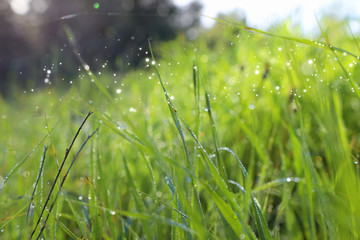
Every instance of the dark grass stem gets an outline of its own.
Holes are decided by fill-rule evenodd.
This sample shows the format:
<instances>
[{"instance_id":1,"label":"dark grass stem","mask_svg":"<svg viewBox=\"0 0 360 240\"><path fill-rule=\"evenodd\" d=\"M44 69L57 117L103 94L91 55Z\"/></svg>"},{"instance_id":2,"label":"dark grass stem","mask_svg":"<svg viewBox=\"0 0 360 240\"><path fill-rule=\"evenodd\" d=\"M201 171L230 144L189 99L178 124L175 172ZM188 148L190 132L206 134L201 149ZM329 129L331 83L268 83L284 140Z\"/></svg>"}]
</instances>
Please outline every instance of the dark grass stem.
<instances>
[{"instance_id":1,"label":"dark grass stem","mask_svg":"<svg viewBox=\"0 0 360 240\"><path fill-rule=\"evenodd\" d=\"M81 147L74 157L66 173L63 178L59 187L59 192L57 192L57 194L48 212L48 214L45 220L42 228L41 229L37 238L38 240L41 235L43 231L44 230L48 219L54 206L59 194L70 171L75 161L82 150L90 138L97 132L99 128L98 128L90 135L89 135L82 145Z\"/></svg>"},{"instance_id":2,"label":"dark grass stem","mask_svg":"<svg viewBox=\"0 0 360 240\"><path fill-rule=\"evenodd\" d=\"M46 207L49 201L56 184L57 181L60 176L62 170L70 152L74 143L78 136L83 126L87 120L93 112L90 111L85 118L80 126L73 139L69 147L69 148L66 149L64 158L56 176L52 186L48 195L45 203L43 207L37 222L30 236L30 238L32 238L41 220L44 213ZM41 231L38 236L38 239L41 234L42 231ZM43 227L44 229L45 225L45 223ZM45 222L46 224L46 219Z\"/></svg>"}]
</instances>

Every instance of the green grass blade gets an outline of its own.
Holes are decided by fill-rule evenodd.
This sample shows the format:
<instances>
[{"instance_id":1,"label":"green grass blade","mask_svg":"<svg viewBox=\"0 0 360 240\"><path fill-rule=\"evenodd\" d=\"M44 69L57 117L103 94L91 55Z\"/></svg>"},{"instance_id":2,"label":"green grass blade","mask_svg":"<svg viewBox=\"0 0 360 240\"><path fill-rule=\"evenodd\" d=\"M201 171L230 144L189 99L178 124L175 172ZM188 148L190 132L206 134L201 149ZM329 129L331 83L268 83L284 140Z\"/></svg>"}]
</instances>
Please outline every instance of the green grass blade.
<instances>
[{"instance_id":1,"label":"green grass blade","mask_svg":"<svg viewBox=\"0 0 360 240\"><path fill-rule=\"evenodd\" d=\"M48 136L47 134L46 136L41 139L38 143L32 150L32 151L27 154L23 159L18 162L17 163L11 170L7 176L5 177L3 182L1 183L0 188L0 192L1 192L4 186L11 176L14 175L25 162L25 161L29 159L30 157L35 151L45 140ZM54 125L54 127L51 131L56 127Z\"/></svg>"}]
</instances>

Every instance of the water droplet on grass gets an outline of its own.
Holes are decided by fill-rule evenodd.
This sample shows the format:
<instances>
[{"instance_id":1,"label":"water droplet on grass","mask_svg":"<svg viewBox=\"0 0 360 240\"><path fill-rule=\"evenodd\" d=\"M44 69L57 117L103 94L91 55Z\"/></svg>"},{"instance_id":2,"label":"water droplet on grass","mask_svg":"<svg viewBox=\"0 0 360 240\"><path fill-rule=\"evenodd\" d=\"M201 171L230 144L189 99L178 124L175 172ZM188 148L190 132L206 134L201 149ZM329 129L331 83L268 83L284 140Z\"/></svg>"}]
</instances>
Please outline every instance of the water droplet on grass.
<instances>
[{"instance_id":1,"label":"water droplet on grass","mask_svg":"<svg viewBox=\"0 0 360 240\"><path fill-rule=\"evenodd\" d=\"M250 104L249 107L250 110L254 110L255 109L255 105L254 104Z\"/></svg>"},{"instance_id":2,"label":"water droplet on grass","mask_svg":"<svg viewBox=\"0 0 360 240\"><path fill-rule=\"evenodd\" d=\"M119 94L123 91L121 89L117 89L116 92L118 94Z\"/></svg>"},{"instance_id":3,"label":"water droplet on grass","mask_svg":"<svg viewBox=\"0 0 360 240\"><path fill-rule=\"evenodd\" d=\"M133 113L138 111L134 108L132 106L129 110L129 112L133 112Z\"/></svg>"}]
</instances>

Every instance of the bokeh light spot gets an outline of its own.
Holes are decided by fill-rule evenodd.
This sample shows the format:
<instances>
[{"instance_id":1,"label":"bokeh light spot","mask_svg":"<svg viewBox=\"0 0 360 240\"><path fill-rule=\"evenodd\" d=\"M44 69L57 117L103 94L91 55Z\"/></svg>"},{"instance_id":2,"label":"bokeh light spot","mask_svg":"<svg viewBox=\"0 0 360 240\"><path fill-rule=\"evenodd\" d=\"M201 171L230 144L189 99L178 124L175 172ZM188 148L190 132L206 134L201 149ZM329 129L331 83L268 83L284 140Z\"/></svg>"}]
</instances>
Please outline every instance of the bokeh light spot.
<instances>
[{"instance_id":1,"label":"bokeh light spot","mask_svg":"<svg viewBox=\"0 0 360 240\"><path fill-rule=\"evenodd\" d=\"M93 4L94 9L99 9L100 5L100 4L96 2L96 3Z\"/></svg>"}]
</instances>

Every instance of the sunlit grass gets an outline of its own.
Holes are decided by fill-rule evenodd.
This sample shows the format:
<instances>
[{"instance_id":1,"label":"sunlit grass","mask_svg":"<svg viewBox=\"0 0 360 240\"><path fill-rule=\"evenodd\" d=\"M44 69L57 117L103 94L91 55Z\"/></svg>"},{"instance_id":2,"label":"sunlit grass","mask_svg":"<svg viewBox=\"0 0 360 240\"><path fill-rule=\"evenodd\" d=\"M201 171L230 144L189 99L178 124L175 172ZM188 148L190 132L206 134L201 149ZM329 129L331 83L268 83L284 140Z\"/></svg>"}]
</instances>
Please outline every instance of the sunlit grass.
<instances>
[{"instance_id":1,"label":"sunlit grass","mask_svg":"<svg viewBox=\"0 0 360 240\"><path fill-rule=\"evenodd\" d=\"M360 219L359 166L359 99L356 88L359 70L355 40L350 34L334 34L338 30L326 25L322 26L324 34L316 39L297 38L286 23L273 29L268 33L234 24L219 22L211 31L202 34L197 41L187 42L180 35L176 41L160 44L151 41L154 57L149 53L148 60L144 60L143 67L125 74L104 73L93 82L91 69L83 68L89 78L75 78L67 91L45 88L17 94L16 100L0 101L1 180L7 179L0 191L0 237L6 239L30 237L70 141L89 110L94 112L85 125L69 157L73 158L86 138L99 126L99 131L91 138L78 157L57 199L42 236L46 239L80 238L89 239L234 239L238 238L285 239L355 239L359 237L358 223ZM39 181L27 222L27 213L38 174ZM47 148L43 172L39 174L45 144ZM59 180L51 197L53 202L60 185ZM338 27L347 27L344 22Z\"/></svg>"}]
</instances>

